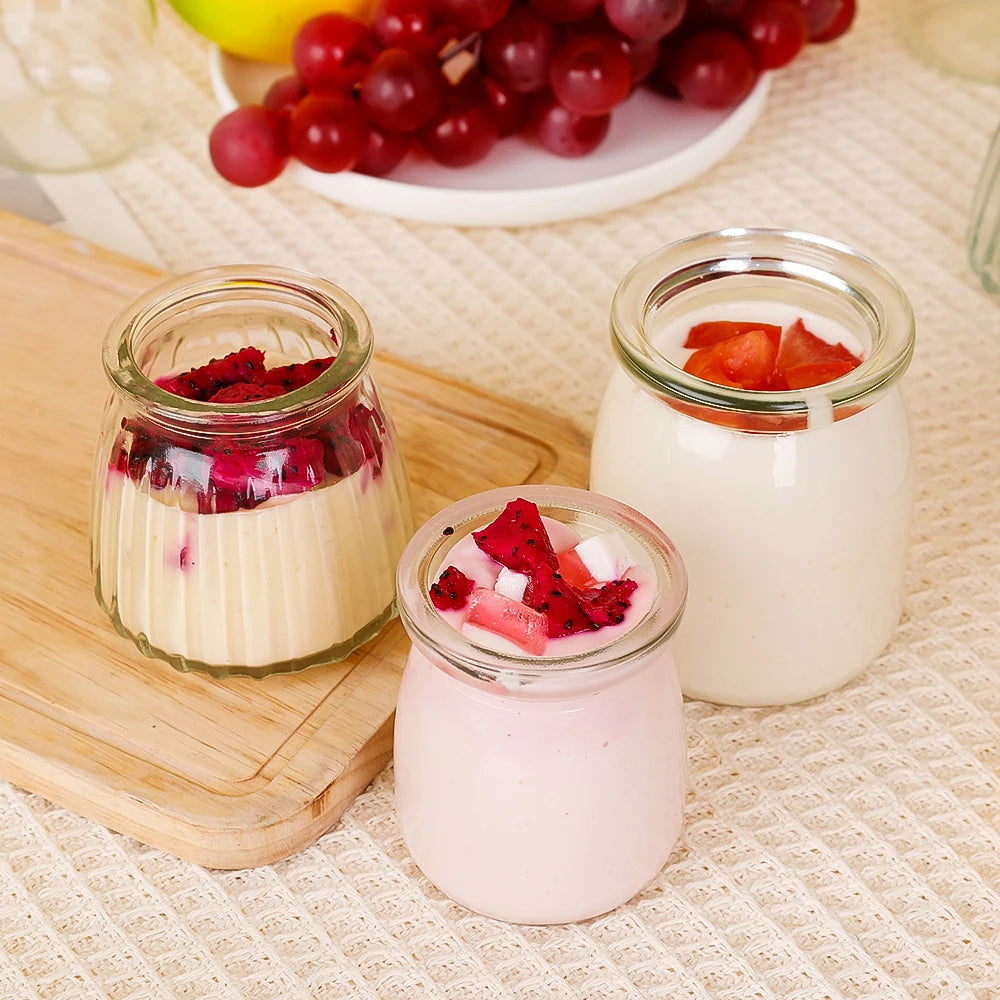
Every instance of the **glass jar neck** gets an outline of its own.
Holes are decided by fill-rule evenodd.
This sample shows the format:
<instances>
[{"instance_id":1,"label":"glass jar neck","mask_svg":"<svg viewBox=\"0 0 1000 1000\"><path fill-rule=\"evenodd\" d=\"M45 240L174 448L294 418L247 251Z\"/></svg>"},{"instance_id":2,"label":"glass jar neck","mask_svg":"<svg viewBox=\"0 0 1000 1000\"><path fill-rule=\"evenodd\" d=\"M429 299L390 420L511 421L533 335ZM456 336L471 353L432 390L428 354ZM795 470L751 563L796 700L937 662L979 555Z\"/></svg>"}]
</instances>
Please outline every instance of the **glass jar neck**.
<instances>
[{"instance_id":1,"label":"glass jar neck","mask_svg":"<svg viewBox=\"0 0 1000 1000\"><path fill-rule=\"evenodd\" d=\"M637 264L622 280L613 299L611 314L612 345L623 369L645 389L693 409L782 416L799 414L808 420L811 414L870 404L899 379L910 362L914 346L914 319L908 300L899 285L877 263L836 242L805 233L760 229L731 229L693 237L658 250ZM699 309L717 307L718 318L726 319L726 303L736 299L768 305L777 303L819 314L842 325L863 346L863 360L857 368L832 382L804 389L777 391L748 390L718 385L689 374L665 355L664 328Z\"/></svg>"},{"instance_id":2,"label":"glass jar neck","mask_svg":"<svg viewBox=\"0 0 1000 1000\"><path fill-rule=\"evenodd\" d=\"M217 428L220 420L232 431L287 428L319 417L352 395L367 372L374 347L370 324L360 304L336 285L306 274L275 267L240 265L204 270L170 280L135 299L113 320L104 344L103 363L114 392L154 422L197 434L199 428ZM160 376L186 370L246 346L279 353L283 361L298 362L335 355L333 362L312 381L280 396L233 405L183 398L157 385Z\"/></svg>"},{"instance_id":3,"label":"glass jar neck","mask_svg":"<svg viewBox=\"0 0 1000 1000\"><path fill-rule=\"evenodd\" d=\"M682 561L671 541L651 522L627 506L600 495L569 487L531 485L494 490L463 500L430 519L416 532L400 560L396 576L400 616L416 647L455 675L482 688L529 697L555 697L577 693L627 675L674 633L681 619L687 592L687 579ZM518 655L494 652L469 640L435 609L429 598L430 587L448 561L447 555L458 541L493 521L509 501L522 497L536 503L542 515L573 524L587 524L598 530L616 530L628 533L649 559L657 590L649 611L628 630L593 650L562 656Z\"/></svg>"}]
</instances>

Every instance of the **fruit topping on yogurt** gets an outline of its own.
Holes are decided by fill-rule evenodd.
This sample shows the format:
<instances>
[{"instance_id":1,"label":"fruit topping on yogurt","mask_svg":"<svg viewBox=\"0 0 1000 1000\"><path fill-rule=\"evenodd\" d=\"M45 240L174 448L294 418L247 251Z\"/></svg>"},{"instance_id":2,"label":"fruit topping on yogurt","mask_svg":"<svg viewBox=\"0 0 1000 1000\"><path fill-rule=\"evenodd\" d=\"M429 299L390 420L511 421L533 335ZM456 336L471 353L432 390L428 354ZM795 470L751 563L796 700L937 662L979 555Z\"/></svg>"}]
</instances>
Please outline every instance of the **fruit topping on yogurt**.
<instances>
[{"instance_id":1,"label":"fruit topping on yogurt","mask_svg":"<svg viewBox=\"0 0 1000 1000\"><path fill-rule=\"evenodd\" d=\"M629 627L627 619L636 620L650 607L655 589L652 576L621 533L611 530L582 537L571 525L542 516L533 502L516 498L489 525L460 539L449 553L449 563L430 588L430 600L443 616L471 640L506 653L556 656L604 645L620 627Z\"/></svg>"},{"instance_id":2,"label":"fruit topping on yogurt","mask_svg":"<svg viewBox=\"0 0 1000 1000\"><path fill-rule=\"evenodd\" d=\"M314 425L271 433L231 434L228 421L239 416L252 420L251 410L242 415L239 407L281 397L313 382L335 362L333 356L271 366L265 352L250 345L190 370L159 377L155 383L170 394L194 401L221 405L213 431L199 437L146 421L126 418L111 458L111 468L146 488L161 501L203 514L219 514L252 509L271 499L292 496L346 477L367 466L373 478L381 472L386 428L378 408L361 398Z\"/></svg>"},{"instance_id":3,"label":"fruit topping on yogurt","mask_svg":"<svg viewBox=\"0 0 1000 1000\"><path fill-rule=\"evenodd\" d=\"M707 381L729 387L761 391L785 391L802 389L827 383L848 374L863 360L842 343L832 343L822 339L807 329L803 320L799 318L785 328L769 323L720 320L701 322L691 327L683 346L694 351L684 362L685 371Z\"/></svg>"}]
</instances>

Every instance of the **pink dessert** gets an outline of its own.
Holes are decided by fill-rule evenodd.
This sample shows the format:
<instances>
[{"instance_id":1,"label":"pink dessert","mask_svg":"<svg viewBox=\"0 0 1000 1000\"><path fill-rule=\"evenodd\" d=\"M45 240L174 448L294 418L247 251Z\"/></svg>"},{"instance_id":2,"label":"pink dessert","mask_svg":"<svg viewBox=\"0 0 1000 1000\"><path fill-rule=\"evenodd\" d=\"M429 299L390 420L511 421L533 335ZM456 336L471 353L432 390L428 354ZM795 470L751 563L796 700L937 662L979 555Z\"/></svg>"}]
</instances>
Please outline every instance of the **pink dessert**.
<instances>
[{"instance_id":1,"label":"pink dessert","mask_svg":"<svg viewBox=\"0 0 1000 1000\"><path fill-rule=\"evenodd\" d=\"M660 870L679 835L684 803L685 743L681 696L667 641L680 620L686 585L681 561L669 541L640 515L606 498L563 487L521 487L525 495L503 489L471 498L442 513L417 532L400 561L398 584L401 618L414 644L404 673L396 715L395 766L397 808L407 845L423 873L452 898L486 915L521 923L567 922L607 911L641 890Z\"/></svg>"}]
</instances>

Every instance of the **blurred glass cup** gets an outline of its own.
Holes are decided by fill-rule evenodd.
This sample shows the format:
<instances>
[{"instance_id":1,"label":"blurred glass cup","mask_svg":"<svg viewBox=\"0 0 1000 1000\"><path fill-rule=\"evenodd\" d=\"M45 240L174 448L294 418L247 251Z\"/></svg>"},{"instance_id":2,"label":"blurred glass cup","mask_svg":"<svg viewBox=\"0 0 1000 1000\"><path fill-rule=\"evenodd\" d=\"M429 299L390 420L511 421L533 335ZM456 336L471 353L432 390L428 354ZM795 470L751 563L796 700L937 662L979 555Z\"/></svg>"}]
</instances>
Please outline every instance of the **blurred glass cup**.
<instances>
[{"instance_id":1,"label":"blurred glass cup","mask_svg":"<svg viewBox=\"0 0 1000 1000\"><path fill-rule=\"evenodd\" d=\"M946 72L973 79L1000 84L1000 0L895 0L896 21L901 34L916 56L928 64Z\"/></svg>"},{"instance_id":2,"label":"blurred glass cup","mask_svg":"<svg viewBox=\"0 0 1000 1000\"><path fill-rule=\"evenodd\" d=\"M153 0L0 0L0 162L21 171L68 172L98 168L117 161L137 147L152 131L159 102L160 62L154 42L156 14Z\"/></svg>"}]
</instances>

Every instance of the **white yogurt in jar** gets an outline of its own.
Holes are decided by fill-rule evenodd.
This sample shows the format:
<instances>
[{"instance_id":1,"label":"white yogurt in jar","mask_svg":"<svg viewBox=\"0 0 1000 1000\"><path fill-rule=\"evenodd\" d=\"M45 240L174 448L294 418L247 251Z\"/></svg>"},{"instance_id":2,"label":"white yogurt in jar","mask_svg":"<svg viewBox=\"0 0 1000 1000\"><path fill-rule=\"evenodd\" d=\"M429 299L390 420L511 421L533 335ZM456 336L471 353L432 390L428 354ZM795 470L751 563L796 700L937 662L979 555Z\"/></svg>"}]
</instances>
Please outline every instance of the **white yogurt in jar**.
<instances>
[{"instance_id":1,"label":"white yogurt in jar","mask_svg":"<svg viewBox=\"0 0 1000 1000\"><path fill-rule=\"evenodd\" d=\"M901 612L912 480L912 458L907 414L899 389L895 386L836 413L826 386L800 391L808 406L808 428L780 432L737 429L681 411L619 369L613 373L600 409L591 455L591 487L632 505L669 530L685 560L690 579L689 605L673 645L683 690L690 697L739 705L787 704L824 694L855 676L876 658L889 642ZM680 347L691 325L707 319L757 320L787 327L799 316L818 337L861 354L864 348L848 329L824 316L789 303L737 300L685 312L658 327L651 345L679 367L689 353Z\"/></svg>"},{"instance_id":2,"label":"white yogurt in jar","mask_svg":"<svg viewBox=\"0 0 1000 1000\"><path fill-rule=\"evenodd\" d=\"M395 722L395 783L397 811L409 852L426 876L453 899L483 914L513 922L542 924L579 920L607 911L639 892L663 867L680 833L684 805L686 748L681 695L668 641L679 618L684 600L684 570L673 548L654 527L642 547L649 555L646 582L623 624L550 641L544 656L504 654L470 641L425 596L441 565L456 564L484 582L494 573L463 557L461 545L428 559L427 552L441 547L442 528L454 523L461 538L464 518L519 495L509 490L476 496L444 512L420 529L401 559L398 580L401 618L413 642L402 680ZM584 504L614 518L625 507L580 491L557 487L524 487L518 492L540 504ZM647 522L628 511L634 532ZM568 655L559 657L560 643L568 643Z\"/></svg>"},{"instance_id":3,"label":"white yogurt in jar","mask_svg":"<svg viewBox=\"0 0 1000 1000\"><path fill-rule=\"evenodd\" d=\"M400 501L406 490L397 479L395 461L387 460L377 476L368 462L351 475L295 495L275 497L254 508L218 513L199 513L162 500L113 468L108 472L100 535L101 586L106 587L121 625L134 636L143 636L155 650L220 669L231 666L258 667L295 660L334 658L338 647L356 645L355 637L369 628L373 635L394 611L394 566L409 536L406 510Z\"/></svg>"}]
</instances>

